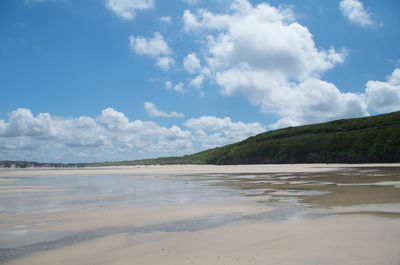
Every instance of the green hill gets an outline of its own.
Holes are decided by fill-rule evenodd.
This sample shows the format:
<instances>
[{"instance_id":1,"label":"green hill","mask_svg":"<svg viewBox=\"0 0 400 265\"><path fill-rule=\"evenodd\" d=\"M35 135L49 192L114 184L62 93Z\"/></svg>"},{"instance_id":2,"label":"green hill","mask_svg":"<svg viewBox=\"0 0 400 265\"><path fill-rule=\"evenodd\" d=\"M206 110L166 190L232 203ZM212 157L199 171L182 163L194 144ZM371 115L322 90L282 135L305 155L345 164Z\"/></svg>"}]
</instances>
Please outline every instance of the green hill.
<instances>
[{"instance_id":1,"label":"green hill","mask_svg":"<svg viewBox=\"0 0 400 265\"><path fill-rule=\"evenodd\" d=\"M130 161L75 164L48 164L29 162L0 161L0 167L8 167L13 164L18 167L35 166L107 166L130 165L171 164L253 164L276 163L366 163L379 162L383 163L400 162L400 111L387 114L362 118L338 120L325 123L293 127L266 132L249 138L243 141L225 146L208 150L193 154L180 157L168 157Z\"/></svg>"},{"instance_id":2,"label":"green hill","mask_svg":"<svg viewBox=\"0 0 400 265\"><path fill-rule=\"evenodd\" d=\"M387 114L369 117L339 120L317 124L286 128L260 134L237 143L181 157L170 157L145 160L118 162L122 164L175 164L179 163L186 164L244 164L277 163L356 163L379 162L400 162L400 111Z\"/></svg>"}]
</instances>

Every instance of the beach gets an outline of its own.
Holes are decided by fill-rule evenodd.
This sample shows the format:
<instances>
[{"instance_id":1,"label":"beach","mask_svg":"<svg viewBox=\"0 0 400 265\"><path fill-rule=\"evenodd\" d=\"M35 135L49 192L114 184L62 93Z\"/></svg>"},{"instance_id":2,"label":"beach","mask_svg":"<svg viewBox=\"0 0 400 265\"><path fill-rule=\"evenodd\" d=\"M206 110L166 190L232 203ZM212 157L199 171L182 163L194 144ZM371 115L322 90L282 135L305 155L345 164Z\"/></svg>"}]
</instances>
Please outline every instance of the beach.
<instances>
[{"instance_id":1,"label":"beach","mask_svg":"<svg viewBox=\"0 0 400 265\"><path fill-rule=\"evenodd\" d=\"M215 166L192 165L54 169L0 169L0 263L7 264L281 264L400 264L400 164L369 164L355 165L325 164L295 165L261 165Z\"/></svg>"}]
</instances>

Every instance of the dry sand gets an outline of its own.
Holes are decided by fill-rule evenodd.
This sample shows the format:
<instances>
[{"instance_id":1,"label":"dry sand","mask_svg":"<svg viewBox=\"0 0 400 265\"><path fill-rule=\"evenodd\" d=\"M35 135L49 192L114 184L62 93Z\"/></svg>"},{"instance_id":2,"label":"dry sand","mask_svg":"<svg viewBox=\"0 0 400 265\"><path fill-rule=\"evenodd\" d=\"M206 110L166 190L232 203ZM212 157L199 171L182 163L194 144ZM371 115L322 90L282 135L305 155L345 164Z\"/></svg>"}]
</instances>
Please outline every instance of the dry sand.
<instances>
[{"instance_id":1,"label":"dry sand","mask_svg":"<svg viewBox=\"0 0 400 265\"><path fill-rule=\"evenodd\" d=\"M400 167L400 165L335 165L314 164L310 165L264 165L242 166L161 166L70 169L44 169L0 170L0 179L14 178L41 175L51 176L120 174L135 175L192 174L213 173L217 174L302 173L299 179L281 183L262 183L264 189L275 188L292 191L307 189L307 181L323 182L330 180L329 185L308 185L309 190L317 189L331 192L321 196L303 196L305 201L311 203L316 207L331 207L328 216L309 219L298 219L282 222L272 222L261 219L247 220L240 220L222 225L202 229L162 232L156 230L143 233L133 233L126 229L120 232L85 240L64 246L35 251L28 256L5 261L4 264L149 264L205 264L209 265L226 264L277 264L281 265L302 264L306 265L321 264L377 264L400 265L400 219L396 213L400 212L400 196L395 174L388 177L393 183L377 184L376 176L354 178L350 181L334 174L330 175L332 171L347 168L359 167L367 170L379 167ZM245 198L211 203L188 203L167 205L131 206L112 206L100 208L51 213L30 214L28 218L21 216L8 216L2 219L0 227L5 225L19 227L27 225L37 233L44 232L42 240L53 240L47 233L58 232L81 231L114 227L137 227L168 224L188 220L196 220L227 215L237 217L248 215L256 215L270 210L266 205L255 203L255 199L250 196ZM245 190L260 188L260 179L245 179L235 179L233 186ZM371 216L379 208L387 209ZM322 179L317 172L327 174ZM373 192L378 192L383 195L376 197ZM336 215L337 212L350 214Z\"/></svg>"}]
</instances>

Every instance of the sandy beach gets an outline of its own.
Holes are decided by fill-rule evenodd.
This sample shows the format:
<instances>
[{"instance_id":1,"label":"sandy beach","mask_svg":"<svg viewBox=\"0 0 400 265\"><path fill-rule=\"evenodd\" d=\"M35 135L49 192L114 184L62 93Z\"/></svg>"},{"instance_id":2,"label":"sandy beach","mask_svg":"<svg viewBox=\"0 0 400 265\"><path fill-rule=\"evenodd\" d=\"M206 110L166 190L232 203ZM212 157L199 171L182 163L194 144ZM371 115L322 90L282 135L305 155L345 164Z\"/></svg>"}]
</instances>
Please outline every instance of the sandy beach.
<instances>
[{"instance_id":1,"label":"sandy beach","mask_svg":"<svg viewBox=\"0 0 400 265\"><path fill-rule=\"evenodd\" d=\"M39 175L43 176L66 175L89 175L120 174L181 174L228 173L282 173L315 172L330 171L343 168L365 168L388 167L400 167L400 163L384 164L380 164L375 164L279 164L257 165L171 165L155 165L103 167L69 168L37 168L15 169L0 169L0 177L5 176L16 176L20 177L27 176L34 176Z\"/></svg>"},{"instance_id":2,"label":"sandy beach","mask_svg":"<svg viewBox=\"0 0 400 265\"><path fill-rule=\"evenodd\" d=\"M127 234L121 234L87 242L64 248L40 253L5 264L148 264L285 264L391 264L399 264L400 257L399 248L399 220L382 219L375 217L341 217L324 218L320 220L293 224L278 224L246 223L226 226L197 232L157 233L134 236Z\"/></svg>"},{"instance_id":3,"label":"sandy beach","mask_svg":"<svg viewBox=\"0 0 400 265\"><path fill-rule=\"evenodd\" d=\"M237 264L400 264L400 164L348 165L311 164L306 165L199 166L195 165L65 169L0 169L0 263L7 264Z\"/></svg>"}]
</instances>

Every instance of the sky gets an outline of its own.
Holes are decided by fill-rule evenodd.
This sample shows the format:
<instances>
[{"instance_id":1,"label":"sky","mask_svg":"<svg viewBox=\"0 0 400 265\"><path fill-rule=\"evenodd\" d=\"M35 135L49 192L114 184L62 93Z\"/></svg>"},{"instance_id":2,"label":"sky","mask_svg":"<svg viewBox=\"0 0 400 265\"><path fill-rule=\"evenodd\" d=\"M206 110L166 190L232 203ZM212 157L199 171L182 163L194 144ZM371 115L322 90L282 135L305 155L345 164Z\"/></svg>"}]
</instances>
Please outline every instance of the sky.
<instances>
[{"instance_id":1,"label":"sky","mask_svg":"<svg viewBox=\"0 0 400 265\"><path fill-rule=\"evenodd\" d=\"M236 142L266 131L292 126L323 122L338 119L368 116L400 110L400 0L273 0L269 1L227 0L3 0L0 3L0 160L22 160L44 162L86 162L127 160L188 154Z\"/></svg>"}]
</instances>

